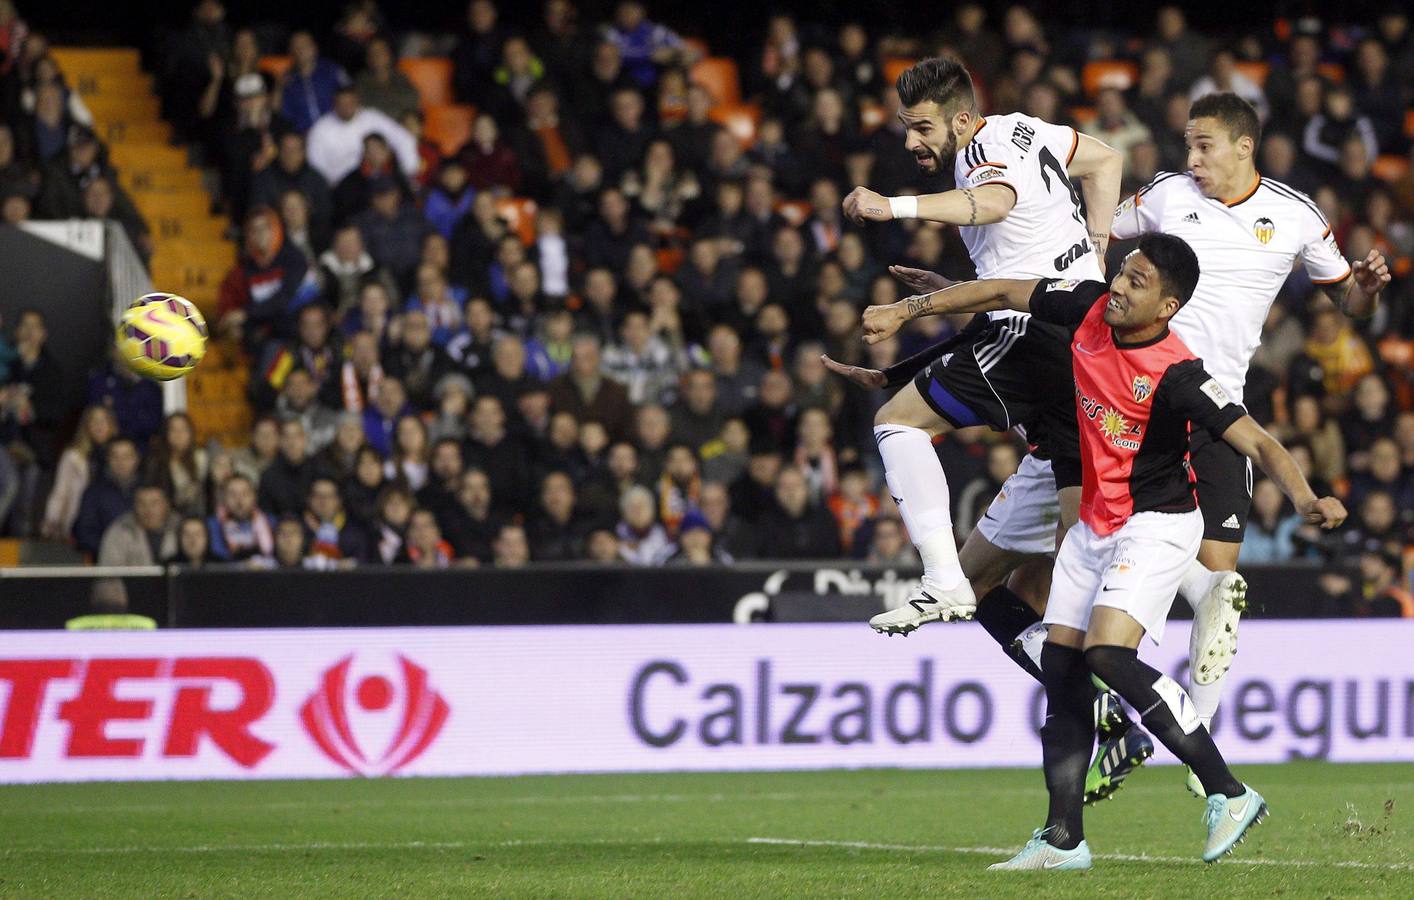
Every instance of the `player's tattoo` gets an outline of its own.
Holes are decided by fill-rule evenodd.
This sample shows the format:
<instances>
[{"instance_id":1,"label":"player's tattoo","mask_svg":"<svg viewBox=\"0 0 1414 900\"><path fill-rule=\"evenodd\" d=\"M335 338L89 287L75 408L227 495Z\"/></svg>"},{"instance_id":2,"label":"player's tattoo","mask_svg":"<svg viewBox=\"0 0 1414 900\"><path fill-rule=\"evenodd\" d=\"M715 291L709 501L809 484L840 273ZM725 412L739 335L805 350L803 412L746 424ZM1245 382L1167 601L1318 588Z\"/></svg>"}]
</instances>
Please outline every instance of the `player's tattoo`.
<instances>
[{"instance_id":1,"label":"player's tattoo","mask_svg":"<svg viewBox=\"0 0 1414 900\"><path fill-rule=\"evenodd\" d=\"M933 313L933 296L930 294L908 298L906 302L906 308L909 319L913 319Z\"/></svg>"},{"instance_id":2,"label":"player's tattoo","mask_svg":"<svg viewBox=\"0 0 1414 900\"><path fill-rule=\"evenodd\" d=\"M969 202L971 211L968 226L975 226L977 219L977 206L972 189L964 189L963 193Z\"/></svg>"},{"instance_id":3,"label":"player's tattoo","mask_svg":"<svg viewBox=\"0 0 1414 900\"><path fill-rule=\"evenodd\" d=\"M880 207L870 207L864 211L869 214L876 216L880 216L884 214L884 210Z\"/></svg>"}]
</instances>

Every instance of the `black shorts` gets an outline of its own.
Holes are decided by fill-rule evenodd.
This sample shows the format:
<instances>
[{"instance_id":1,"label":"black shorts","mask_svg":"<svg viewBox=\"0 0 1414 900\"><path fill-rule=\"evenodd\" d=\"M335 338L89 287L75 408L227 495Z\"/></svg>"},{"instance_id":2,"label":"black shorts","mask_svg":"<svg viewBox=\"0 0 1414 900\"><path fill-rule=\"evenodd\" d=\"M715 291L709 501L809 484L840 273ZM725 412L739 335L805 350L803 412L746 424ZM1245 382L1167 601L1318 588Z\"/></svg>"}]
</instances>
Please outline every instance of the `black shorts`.
<instances>
[{"instance_id":1,"label":"black shorts","mask_svg":"<svg viewBox=\"0 0 1414 900\"><path fill-rule=\"evenodd\" d=\"M915 385L929 406L955 429L983 424L1001 432L1021 425L1029 442L1037 447L1036 456L1053 462L1059 487L1079 485L1079 438L1074 402L1074 389L1069 330L1027 316L994 320L972 340L939 357L914 378Z\"/></svg>"},{"instance_id":2,"label":"black shorts","mask_svg":"<svg viewBox=\"0 0 1414 900\"><path fill-rule=\"evenodd\" d=\"M1214 437L1205 430L1195 430L1190 437L1190 464L1196 480L1198 503L1204 519L1204 539L1232 543L1242 543L1251 505L1253 478L1250 460L1227 443Z\"/></svg>"}]
</instances>

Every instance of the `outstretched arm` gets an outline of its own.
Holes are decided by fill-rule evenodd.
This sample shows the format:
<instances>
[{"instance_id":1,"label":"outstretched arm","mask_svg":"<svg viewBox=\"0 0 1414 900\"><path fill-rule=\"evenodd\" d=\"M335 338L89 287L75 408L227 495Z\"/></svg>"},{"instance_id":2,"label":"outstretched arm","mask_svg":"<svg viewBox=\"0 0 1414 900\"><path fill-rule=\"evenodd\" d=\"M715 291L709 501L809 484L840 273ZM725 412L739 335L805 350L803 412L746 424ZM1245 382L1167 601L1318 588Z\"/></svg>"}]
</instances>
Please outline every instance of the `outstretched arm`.
<instances>
[{"instance_id":1,"label":"outstretched arm","mask_svg":"<svg viewBox=\"0 0 1414 900\"><path fill-rule=\"evenodd\" d=\"M1251 416L1243 416L1226 429L1221 436L1223 440L1255 462L1280 488L1307 522L1329 530L1338 526L1347 518L1347 512L1341 501L1333 497L1317 498L1295 461L1280 443L1260 426Z\"/></svg>"},{"instance_id":2,"label":"outstretched arm","mask_svg":"<svg viewBox=\"0 0 1414 900\"><path fill-rule=\"evenodd\" d=\"M1015 205L1017 197L1012 187L1001 182L919 196L886 197L864 187L857 187L842 201L845 216L859 225L865 222L883 222L898 218L914 218L960 226L977 226L1003 221Z\"/></svg>"},{"instance_id":3,"label":"outstretched arm","mask_svg":"<svg viewBox=\"0 0 1414 900\"><path fill-rule=\"evenodd\" d=\"M1365 259L1354 261L1351 265L1351 275L1342 281L1327 287L1326 292L1346 316L1359 320L1373 315L1378 305L1380 292L1392 280L1386 260L1378 250L1371 249Z\"/></svg>"},{"instance_id":4,"label":"outstretched arm","mask_svg":"<svg viewBox=\"0 0 1414 900\"><path fill-rule=\"evenodd\" d=\"M1087 231L1102 266L1110 237L1114 213L1119 201L1124 159L1123 154L1099 140L1080 133L1074 155L1067 168L1068 174L1079 179L1081 192L1085 202Z\"/></svg>"},{"instance_id":5,"label":"outstretched arm","mask_svg":"<svg viewBox=\"0 0 1414 900\"><path fill-rule=\"evenodd\" d=\"M1030 310L1030 299L1040 280L989 279L979 281L963 282L926 294L909 297L894 303L867 307L863 314L863 336L866 343L873 344L889 338L910 320L933 315L985 312L1008 309L1026 312Z\"/></svg>"}]
</instances>

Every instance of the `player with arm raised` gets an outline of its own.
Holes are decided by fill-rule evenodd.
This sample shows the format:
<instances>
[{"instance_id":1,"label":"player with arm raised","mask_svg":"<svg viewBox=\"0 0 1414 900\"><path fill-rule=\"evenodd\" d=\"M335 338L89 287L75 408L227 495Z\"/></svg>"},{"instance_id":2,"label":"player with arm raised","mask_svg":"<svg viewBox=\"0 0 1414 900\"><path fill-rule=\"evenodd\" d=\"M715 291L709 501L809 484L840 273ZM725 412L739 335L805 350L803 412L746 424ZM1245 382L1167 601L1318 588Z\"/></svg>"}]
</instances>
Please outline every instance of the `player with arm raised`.
<instances>
[{"instance_id":1,"label":"player with arm raised","mask_svg":"<svg viewBox=\"0 0 1414 900\"><path fill-rule=\"evenodd\" d=\"M1078 449L1073 416L1063 415L1070 406L1068 337L1061 328L1031 321L1025 313L1003 311L975 323L947 348L934 348L929 364L884 405L876 417L874 431L891 491L925 566L920 593L903 606L874 617L870 624L881 632L906 634L925 622L978 616L989 632L1011 631L1017 618L1034 623L1039 617L1003 584L1009 572L1039 543L1054 546L1057 519L1007 523L969 538L960 559L954 543L946 478L931 443L933 436L954 429L986 424L999 431L1021 426L1040 450L1024 458L1021 479L1055 498L1057 488L1067 488L1071 522L1078 499ZM1122 157L1114 150L1069 128L1022 115L980 117L970 77L960 63L929 58L903 73L897 82L907 146L926 173L952 168L957 188L937 195L887 198L859 187L844 200L844 212L857 222L915 217L958 225L980 277L1101 277L1101 262L1088 231L1108 236L1108 201L1117 200ZM1071 174L1080 178L1097 214L1089 228Z\"/></svg>"},{"instance_id":2,"label":"player with arm raised","mask_svg":"<svg viewBox=\"0 0 1414 900\"><path fill-rule=\"evenodd\" d=\"M1121 694L1165 746L1200 776L1208 797L1204 860L1210 862L1228 852L1267 811L1263 798L1234 777L1180 685L1136 657L1143 636L1158 642L1180 581L1199 548L1205 527L1185 464L1192 433L1210 432L1262 466L1308 521L1330 529L1342 523L1347 513L1337 498L1315 496L1291 456L1236 403L1168 324L1192 296L1199 279L1199 261L1182 238L1153 233L1143 237L1110 284L1042 279L969 282L909 301L936 314L1022 309L1073 334L1074 410L1080 429L1083 482L1079 521L1066 535L1058 552L1044 620L1049 632L1040 655L1048 708L1041 734L1050 807L1046 823L1016 856L992 869L1090 869L1091 855L1082 831L1085 772L1094 738L1091 708L1092 672ZM890 313L866 311L865 340L874 343L890 332Z\"/></svg>"},{"instance_id":3,"label":"player with arm raised","mask_svg":"<svg viewBox=\"0 0 1414 900\"><path fill-rule=\"evenodd\" d=\"M1235 402L1242 402L1246 372L1272 303L1299 257L1311 281L1325 290L1346 315L1358 318L1372 316L1390 271L1377 250L1353 264L1346 261L1324 216L1308 196L1282 183L1260 176L1254 163L1262 132L1254 107L1231 92L1200 97L1191 107L1185 138L1188 148L1187 173L1161 173L1117 210L1112 233L1119 240L1156 232L1181 237L1193 247L1203 271L1192 299L1175 317L1171 325ZM1210 723L1221 697L1221 684L1236 651L1238 617L1246 604L1246 583L1235 570L1250 508L1252 480L1250 462L1230 443L1201 432L1194 437L1191 461L1204 520L1203 545L1178 590L1195 611L1190 654L1193 699L1203 724Z\"/></svg>"}]
</instances>

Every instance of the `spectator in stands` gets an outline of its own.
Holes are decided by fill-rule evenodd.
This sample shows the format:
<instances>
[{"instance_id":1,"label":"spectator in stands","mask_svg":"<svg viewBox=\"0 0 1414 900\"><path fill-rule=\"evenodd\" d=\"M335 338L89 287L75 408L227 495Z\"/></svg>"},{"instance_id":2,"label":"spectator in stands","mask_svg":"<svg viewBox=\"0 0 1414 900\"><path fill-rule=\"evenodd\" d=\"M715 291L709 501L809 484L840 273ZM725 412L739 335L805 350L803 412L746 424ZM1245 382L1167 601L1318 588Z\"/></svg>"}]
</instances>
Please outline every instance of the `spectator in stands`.
<instances>
[{"instance_id":1,"label":"spectator in stands","mask_svg":"<svg viewBox=\"0 0 1414 900\"><path fill-rule=\"evenodd\" d=\"M718 545L706 517L699 511L693 510L686 515L681 524L676 546L666 562L677 565L698 565L729 564L734 561L731 554Z\"/></svg>"},{"instance_id":2,"label":"spectator in stands","mask_svg":"<svg viewBox=\"0 0 1414 900\"><path fill-rule=\"evenodd\" d=\"M70 128L65 146L42 169L43 188L35 204L35 217L50 219L81 218L85 216L84 191L95 179L107 179L113 187L115 209L119 209L122 217L128 217L138 223L143 221L125 191L116 186L116 172L107 161L102 147L92 129L77 124Z\"/></svg>"},{"instance_id":3,"label":"spectator in stands","mask_svg":"<svg viewBox=\"0 0 1414 900\"><path fill-rule=\"evenodd\" d=\"M411 493L403 486L388 484L379 492L376 503L377 516L372 529L374 551L371 561L387 565L408 560L405 550L407 530L415 505Z\"/></svg>"},{"instance_id":4,"label":"spectator in stands","mask_svg":"<svg viewBox=\"0 0 1414 900\"><path fill-rule=\"evenodd\" d=\"M363 324L356 312L364 288L372 281L383 287L383 317L387 316L387 301L394 287L391 278L377 266L364 248L361 233L355 225L345 225L334 233L330 248L319 256L320 279L323 285L323 301L335 310L335 317L349 328L360 330Z\"/></svg>"},{"instance_id":5,"label":"spectator in stands","mask_svg":"<svg viewBox=\"0 0 1414 900\"><path fill-rule=\"evenodd\" d=\"M205 449L197 446L191 418L186 413L178 412L167 415L161 432L154 438L151 450L145 462L144 482L161 487L175 513L182 516L201 516L205 514L205 489L208 471L208 457Z\"/></svg>"},{"instance_id":6,"label":"spectator in stands","mask_svg":"<svg viewBox=\"0 0 1414 900\"><path fill-rule=\"evenodd\" d=\"M533 559L537 561L569 561L583 558L585 554L585 541L589 524L578 508L575 485L564 471L552 471L542 479L539 502L539 510L526 529Z\"/></svg>"},{"instance_id":7,"label":"spectator in stands","mask_svg":"<svg viewBox=\"0 0 1414 900\"><path fill-rule=\"evenodd\" d=\"M491 482L482 469L469 468L460 475L454 504L443 509L439 519L443 532L453 547L456 558L460 560L474 559L481 563L490 563L493 558L493 545L502 522L493 510Z\"/></svg>"},{"instance_id":8,"label":"spectator in stands","mask_svg":"<svg viewBox=\"0 0 1414 900\"><path fill-rule=\"evenodd\" d=\"M495 340L492 350L492 370L484 373L476 379L476 393L496 397L507 410L515 406L520 396L532 388L535 380L526 371L527 356L524 343L515 335L503 335Z\"/></svg>"},{"instance_id":9,"label":"spectator in stands","mask_svg":"<svg viewBox=\"0 0 1414 900\"><path fill-rule=\"evenodd\" d=\"M371 401L363 410L364 431L367 443L383 457L390 453L397 420L409 411L406 393L400 381L391 377L381 377L376 392L369 393Z\"/></svg>"},{"instance_id":10,"label":"spectator in stands","mask_svg":"<svg viewBox=\"0 0 1414 900\"><path fill-rule=\"evenodd\" d=\"M822 559L838 557L841 552L838 524L824 507L811 502L808 483L803 473L796 467L790 466L781 469L776 479L774 495L775 503L763 513L757 525L758 540L757 555L763 558L786 559Z\"/></svg>"},{"instance_id":11,"label":"spectator in stands","mask_svg":"<svg viewBox=\"0 0 1414 900\"><path fill-rule=\"evenodd\" d=\"M71 535L83 495L102 467L107 444L118 434L117 422L111 410L102 406L89 406L83 412L71 441L61 455L53 487L47 499L40 534L48 540L68 540Z\"/></svg>"},{"instance_id":12,"label":"spectator in stands","mask_svg":"<svg viewBox=\"0 0 1414 900\"><path fill-rule=\"evenodd\" d=\"M230 199L235 217L244 219L251 205L250 198L253 173L263 172L279 155L277 141L280 135L293 128L285 117L274 110L262 75L249 73L236 78L234 89L236 100L235 117L226 129L227 133L219 142L223 191Z\"/></svg>"},{"instance_id":13,"label":"spectator in stands","mask_svg":"<svg viewBox=\"0 0 1414 900\"><path fill-rule=\"evenodd\" d=\"M684 373L681 378L681 389L678 400L671 409L672 439L688 446L699 452L703 446L719 437L726 419L718 401L716 377L709 369L693 368Z\"/></svg>"},{"instance_id":14,"label":"spectator in stands","mask_svg":"<svg viewBox=\"0 0 1414 900\"><path fill-rule=\"evenodd\" d=\"M463 307L467 299L464 291L449 284L444 270L432 263L423 263L417 267L416 281L417 293L408 299L403 322L403 344L407 344L409 338L408 327L415 315L422 319L418 329L427 331L427 340L440 349L446 346L465 326ZM422 351L420 335L417 350Z\"/></svg>"},{"instance_id":15,"label":"spectator in stands","mask_svg":"<svg viewBox=\"0 0 1414 900\"><path fill-rule=\"evenodd\" d=\"M412 196L411 190L385 137L379 133L372 133L362 139L362 153L357 165L337 182L332 194L333 211L336 221L346 222L368 209L372 199L372 186L375 180L384 179L391 180L405 196Z\"/></svg>"},{"instance_id":16,"label":"spectator in stands","mask_svg":"<svg viewBox=\"0 0 1414 900\"><path fill-rule=\"evenodd\" d=\"M1403 468L1398 445L1391 437L1383 436L1375 439L1370 447L1367 464L1352 476L1348 499L1356 506L1373 493L1384 493L1391 497L1399 509L1414 519L1414 475Z\"/></svg>"},{"instance_id":17,"label":"spectator in stands","mask_svg":"<svg viewBox=\"0 0 1414 900\"><path fill-rule=\"evenodd\" d=\"M305 283L308 266L304 254L286 242L278 215L268 207L258 207L250 212L245 222L243 252L219 288L217 309L218 329L232 328L241 335L249 347L257 347L270 337L289 337L295 333L295 314L302 300L301 291Z\"/></svg>"},{"instance_id":18,"label":"spectator in stands","mask_svg":"<svg viewBox=\"0 0 1414 900\"><path fill-rule=\"evenodd\" d=\"M429 473L430 453L426 426L418 416L409 414L398 418L388 461L385 465L385 477L389 480L405 485L414 493L421 490L426 485Z\"/></svg>"},{"instance_id":19,"label":"spectator in stands","mask_svg":"<svg viewBox=\"0 0 1414 900\"><path fill-rule=\"evenodd\" d=\"M72 126L77 124L66 107L66 90L61 84L54 82L40 84L36 90L33 112L20 134L26 141L23 153L41 164L47 163L60 157L67 146L69 132Z\"/></svg>"},{"instance_id":20,"label":"spectator in stands","mask_svg":"<svg viewBox=\"0 0 1414 900\"><path fill-rule=\"evenodd\" d=\"M647 402L661 402L676 384L680 373L687 367L686 352L681 346L674 347L651 331L648 313L632 309L624 316L619 332L620 341L606 350L603 355L602 372L627 387L629 401L635 405Z\"/></svg>"},{"instance_id":21,"label":"spectator in stands","mask_svg":"<svg viewBox=\"0 0 1414 900\"><path fill-rule=\"evenodd\" d=\"M444 540L435 516L430 510L414 509L410 515L406 542L403 549L403 557L396 561L409 563L418 568L440 569L447 568L452 564L454 552L450 544Z\"/></svg>"},{"instance_id":22,"label":"spectator in stands","mask_svg":"<svg viewBox=\"0 0 1414 900\"><path fill-rule=\"evenodd\" d=\"M15 452L17 444L23 446L26 457L45 472L52 472L57 464L60 451L58 440L60 425L67 414L64 370L49 348L49 330L45 315L36 308L19 311L14 332L16 355L9 366L6 380L0 387L0 434ZM21 498L22 505L30 501L41 502L39 498Z\"/></svg>"},{"instance_id":23,"label":"spectator in stands","mask_svg":"<svg viewBox=\"0 0 1414 900\"><path fill-rule=\"evenodd\" d=\"M1407 78L1403 80L1390 64L1388 53L1380 40L1374 37L1366 37L1356 48L1350 82L1356 110L1373 125L1377 143L1383 153L1394 151L1406 145L1402 127L1410 95Z\"/></svg>"},{"instance_id":24,"label":"spectator in stands","mask_svg":"<svg viewBox=\"0 0 1414 900\"><path fill-rule=\"evenodd\" d=\"M456 101L484 107L493 96L494 72L507 33L499 26L497 7L489 0L472 0L467 7L467 31L459 40L453 52L453 88Z\"/></svg>"},{"instance_id":25,"label":"spectator in stands","mask_svg":"<svg viewBox=\"0 0 1414 900\"><path fill-rule=\"evenodd\" d=\"M435 388L442 378L453 371L453 363L442 348L434 342L436 335L431 326L428 313L420 306L410 306L402 320L401 342L384 354L383 371L401 382L410 404L418 411L429 412L436 408Z\"/></svg>"},{"instance_id":26,"label":"spectator in stands","mask_svg":"<svg viewBox=\"0 0 1414 900\"><path fill-rule=\"evenodd\" d=\"M502 569L523 567L530 562L529 544L523 526L503 523L495 539L493 563L496 568Z\"/></svg>"},{"instance_id":27,"label":"spectator in stands","mask_svg":"<svg viewBox=\"0 0 1414 900\"><path fill-rule=\"evenodd\" d=\"M87 486L82 496L73 528L74 545L83 553L96 554L105 531L118 517L131 508L138 483L140 458L135 442L123 435L109 441L105 448L105 464L102 473Z\"/></svg>"},{"instance_id":28,"label":"spectator in stands","mask_svg":"<svg viewBox=\"0 0 1414 900\"><path fill-rule=\"evenodd\" d=\"M298 329L293 341L271 341L266 343L258 364L262 381L256 385L253 392L258 406L263 410L273 408L288 376L294 369L303 369L313 381L318 391L335 378L340 354L330 322L330 312L322 303L313 302L299 308L296 319Z\"/></svg>"},{"instance_id":29,"label":"spectator in stands","mask_svg":"<svg viewBox=\"0 0 1414 900\"><path fill-rule=\"evenodd\" d=\"M1268 117L1269 107L1264 93L1258 84L1236 69L1236 56L1231 49L1219 49L1209 60L1207 74L1193 83L1189 89L1189 100L1195 100L1210 93L1231 92L1252 104L1261 120L1265 121Z\"/></svg>"},{"instance_id":30,"label":"spectator in stands","mask_svg":"<svg viewBox=\"0 0 1414 900\"><path fill-rule=\"evenodd\" d=\"M340 89L335 95L332 108L315 122L308 132L308 163L331 184L336 184L360 166L360 161L366 159L366 138L376 134L386 142L402 174L409 177L417 175L420 162L415 138L391 116L377 109L362 106L357 91L349 86Z\"/></svg>"},{"instance_id":31,"label":"spectator in stands","mask_svg":"<svg viewBox=\"0 0 1414 900\"><path fill-rule=\"evenodd\" d=\"M90 181L84 188L82 198L83 209L76 217L90 219L103 223L112 222L123 229L124 234L144 265L149 264L153 251L153 244L145 222L135 209L118 207L117 203L119 187L107 177L98 177Z\"/></svg>"},{"instance_id":32,"label":"spectator in stands","mask_svg":"<svg viewBox=\"0 0 1414 900\"><path fill-rule=\"evenodd\" d=\"M388 40L380 35L368 41L365 59L365 68L355 79L354 84L360 102L364 107L376 110L395 120L399 119L406 111L418 109L420 102L418 92L405 74L397 69L395 56Z\"/></svg>"},{"instance_id":33,"label":"spectator in stands","mask_svg":"<svg viewBox=\"0 0 1414 900\"><path fill-rule=\"evenodd\" d=\"M907 537L902 525L898 520L890 518L879 518L874 523L871 534L866 561L872 564L894 566L919 566L917 551Z\"/></svg>"},{"instance_id":34,"label":"spectator in stands","mask_svg":"<svg viewBox=\"0 0 1414 900\"><path fill-rule=\"evenodd\" d=\"M354 476L359 452L365 445L362 417L353 413L334 413L333 439L316 454L316 466L319 471L333 478L340 484L350 481Z\"/></svg>"},{"instance_id":35,"label":"spectator in stands","mask_svg":"<svg viewBox=\"0 0 1414 900\"><path fill-rule=\"evenodd\" d=\"M1364 145L1366 160L1376 159L1380 149L1374 126L1369 118L1358 113L1349 87L1335 86L1326 92L1323 109L1310 118L1305 124L1303 136L1303 149L1308 156L1327 165L1329 173L1340 166L1342 149L1348 138L1357 136Z\"/></svg>"},{"instance_id":36,"label":"spectator in stands","mask_svg":"<svg viewBox=\"0 0 1414 900\"><path fill-rule=\"evenodd\" d=\"M40 172L27 160L18 156L14 128L9 124L0 120L0 196L13 191L18 195L37 196L41 183Z\"/></svg>"},{"instance_id":37,"label":"spectator in stands","mask_svg":"<svg viewBox=\"0 0 1414 900\"><path fill-rule=\"evenodd\" d=\"M596 140L596 154L603 165L605 181L618 183L626 173L643 159L650 144L657 136L656 130L647 119L644 99L636 89L622 88L613 93L610 99L610 120L601 127Z\"/></svg>"},{"instance_id":38,"label":"spectator in stands","mask_svg":"<svg viewBox=\"0 0 1414 900\"><path fill-rule=\"evenodd\" d=\"M350 86L349 77L342 67L331 61L320 57L318 45L307 31L298 31L291 36L289 48L292 64L285 77L281 98L281 110L296 130L303 133L309 130L319 118L334 108L336 94L342 89Z\"/></svg>"},{"instance_id":39,"label":"spectator in stands","mask_svg":"<svg viewBox=\"0 0 1414 900\"><path fill-rule=\"evenodd\" d=\"M1292 559L1296 553L1293 535L1302 524L1302 518L1290 510L1279 488L1269 479L1263 479L1254 486L1251 514L1240 550L1240 561L1243 565L1280 563Z\"/></svg>"},{"instance_id":40,"label":"spectator in stands","mask_svg":"<svg viewBox=\"0 0 1414 900\"><path fill-rule=\"evenodd\" d=\"M360 230L367 250L378 265L387 268L401 289L409 287L420 256L421 242L430 228L414 204L405 201L403 191L397 182L386 176L372 178L369 184L371 207L355 216L354 222Z\"/></svg>"},{"instance_id":41,"label":"spectator in stands","mask_svg":"<svg viewBox=\"0 0 1414 900\"><path fill-rule=\"evenodd\" d=\"M658 499L659 518L667 529L670 537L676 537L682 520L689 510L698 508L701 501L702 480L699 460L694 450L686 445L676 444L669 446L664 461L663 470L655 486Z\"/></svg>"},{"instance_id":42,"label":"spectator in stands","mask_svg":"<svg viewBox=\"0 0 1414 900\"><path fill-rule=\"evenodd\" d=\"M293 190L303 195L309 204L309 220L316 228L327 229L333 223L333 206L329 183L309 162L306 151L306 136L297 131L286 131L278 136L276 143L277 151L272 160L255 174L251 184L251 200L253 204L275 208L286 193Z\"/></svg>"},{"instance_id":43,"label":"spectator in stands","mask_svg":"<svg viewBox=\"0 0 1414 900\"><path fill-rule=\"evenodd\" d=\"M1123 94L1116 88L1100 90L1097 100L1097 115L1094 121L1084 127L1083 131L1110 145L1124 155L1124 169L1127 174L1136 170L1132 153L1138 145L1149 143L1153 139L1150 130L1126 106Z\"/></svg>"},{"instance_id":44,"label":"spectator in stands","mask_svg":"<svg viewBox=\"0 0 1414 900\"><path fill-rule=\"evenodd\" d=\"M276 517L290 514L299 514L304 508L309 489L317 471L308 451L308 442L303 423L298 418L280 422L279 454L261 476L259 486L259 506Z\"/></svg>"},{"instance_id":45,"label":"spectator in stands","mask_svg":"<svg viewBox=\"0 0 1414 900\"><path fill-rule=\"evenodd\" d=\"M278 518L275 525L274 554L268 558L260 557L251 559L251 564L260 568L302 568L321 569L330 567L323 557L316 559L307 554L309 539L303 525L295 515L286 515Z\"/></svg>"},{"instance_id":46,"label":"spectator in stands","mask_svg":"<svg viewBox=\"0 0 1414 900\"><path fill-rule=\"evenodd\" d=\"M656 521L654 497L651 491L641 486L635 486L626 491L620 501L620 519L615 532L619 540L621 557L632 565L643 566L655 566L664 562L674 547L665 528Z\"/></svg>"},{"instance_id":47,"label":"spectator in stands","mask_svg":"<svg viewBox=\"0 0 1414 900\"><path fill-rule=\"evenodd\" d=\"M335 561L362 562L366 560L369 552L367 536L359 524L351 520L345 510L338 485L333 478L319 477L311 482L302 519L309 538L308 554Z\"/></svg>"},{"instance_id":48,"label":"spectator in stands","mask_svg":"<svg viewBox=\"0 0 1414 900\"><path fill-rule=\"evenodd\" d=\"M627 391L623 385L604 374L601 368L601 355L599 340L589 335L578 335L574 340L569 371L550 382L549 391L552 407L557 411L568 411L579 421L594 419L603 423L611 438L617 440L627 436L632 410Z\"/></svg>"},{"instance_id":49,"label":"spectator in stands","mask_svg":"<svg viewBox=\"0 0 1414 900\"><path fill-rule=\"evenodd\" d=\"M626 71L643 88L652 87L661 68L684 63L688 58L681 38L668 27L648 20L645 5L637 0L624 0L616 6L612 25L605 30L605 36L618 50Z\"/></svg>"},{"instance_id":50,"label":"spectator in stands","mask_svg":"<svg viewBox=\"0 0 1414 900\"><path fill-rule=\"evenodd\" d=\"M455 504L455 497L465 466L461 448L461 441L455 438L441 437L432 442L425 484L414 494L419 506L433 510L438 515L440 523L446 510Z\"/></svg>"},{"instance_id":51,"label":"spectator in stands","mask_svg":"<svg viewBox=\"0 0 1414 900\"><path fill-rule=\"evenodd\" d=\"M252 425L250 440L247 446L235 450L232 455L235 471L242 474L254 484L258 483L260 478L277 456L279 447L279 421L273 416L265 415L257 418Z\"/></svg>"},{"instance_id":52,"label":"spectator in stands","mask_svg":"<svg viewBox=\"0 0 1414 900\"><path fill-rule=\"evenodd\" d=\"M511 512L521 509L529 502L531 492L530 451L520 436L508 430L506 413L500 401L495 396L483 395L477 397L472 408L470 433L465 449L467 465L485 471L491 479L492 491L502 509Z\"/></svg>"},{"instance_id":53,"label":"spectator in stands","mask_svg":"<svg viewBox=\"0 0 1414 900\"><path fill-rule=\"evenodd\" d=\"M119 516L104 530L96 561L99 566L153 566L177 553L177 528L181 518L172 510L167 496L160 486L143 484L135 490L131 509Z\"/></svg>"},{"instance_id":54,"label":"spectator in stands","mask_svg":"<svg viewBox=\"0 0 1414 900\"><path fill-rule=\"evenodd\" d=\"M385 484L383 457L378 451L364 444L357 452L352 477L340 482L345 506L353 520L364 526L369 532L378 519L377 500Z\"/></svg>"},{"instance_id":55,"label":"spectator in stands","mask_svg":"<svg viewBox=\"0 0 1414 900\"><path fill-rule=\"evenodd\" d=\"M439 379L434 389L434 399L436 403L436 413L429 425L429 438L435 442L445 439L452 439L460 443L468 434L468 415L475 392L470 379L460 372L451 372Z\"/></svg>"},{"instance_id":56,"label":"spectator in stands","mask_svg":"<svg viewBox=\"0 0 1414 900\"><path fill-rule=\"evenodd\" d=\"M437 171L436 182L427 193L424 202L424 214L434 229L449 241L461 221L470 212L476 192L468 184L468 173L464 162L460 158L454 157L443 162Z\"/></svg>"},{"instance_id":57,"label":"spectator in stands","mask_svg":"<svg viewBox=\"0 0 1414 900\"><path fill-rule=\"evenodd\" d=\"M181 518L177 531L177 545L176 552L160 561L165 565L173 565L191 568L200 568L219 560L211 550L210 535L207 528L206 520L201 517L189 516Z\"/></svg>"},{"instance_id":58,"label":"spectator in stands","mask_svg":"<svg viewBox=\"0 0 1414 900\"><path fill-rule=\"evenodd\" d=\"M319 386L306 368L294 368L287 376L275 404L275 413L283 421L298 419L305 428L310 454L319 454L334 441L340 425L340 415L319 401ZM346 451L350 465L356 446ZM358 432L361 440L361 427Z\"/></svg>"},{"instance_id":59,"label":"spectator in stands","mask_svg":"<svg viewBox=\"0 0 1414 900\"><path fill-rule=\"evenodd\" d=\"M496 120L488 113L482 113L474 120L470 138L457 153L466 170L469 184L477 191L492 191L498 195L515 194L521 183L521 168L514 151L508 142L502 138Z\"/></svg>"}]
</instances>

